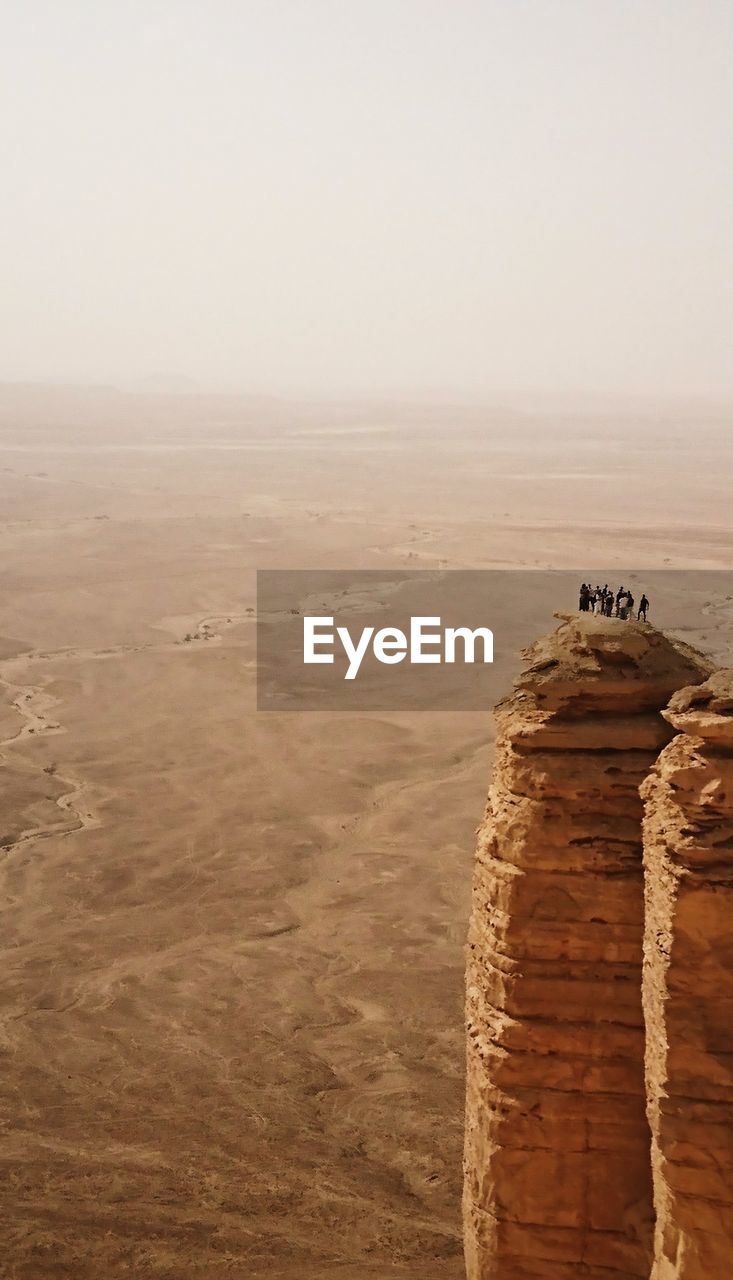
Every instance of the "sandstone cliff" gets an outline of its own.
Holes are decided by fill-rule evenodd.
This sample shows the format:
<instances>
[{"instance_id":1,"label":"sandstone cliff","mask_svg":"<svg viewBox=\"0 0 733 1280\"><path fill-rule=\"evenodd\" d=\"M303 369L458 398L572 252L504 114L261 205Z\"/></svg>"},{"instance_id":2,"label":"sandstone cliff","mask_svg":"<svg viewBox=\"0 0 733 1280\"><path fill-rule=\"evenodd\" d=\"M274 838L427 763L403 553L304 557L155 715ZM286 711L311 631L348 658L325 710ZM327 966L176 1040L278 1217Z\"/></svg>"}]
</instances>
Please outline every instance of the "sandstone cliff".
<instances>
[{"instance_id":1,"label":"sandstone cliff","mask_svg":"<svg viewBox=\"0 0 733 1280\"><path fill-rule=\"evenodd\" d=\"M478 841L469 942L467 993L468 1053L465 1190L464 1205L468 1280L617 1280L650 1276L652 1232L652 1199L649 1130L645 1115L641 989L643 902L640 783L672 731L658 713L673 691L710 674L698 655L676 646L649 626L583 614L566 616L557 631L525 652L529 667L497 711L498 740L493 784Z\"/></svg>"},{"instance_id":2,"label":"sandstone cliff","mask_svg":"<svg viewBox=\"0 0 733 1280\"><path fill-rule=\"evenodd\" d=\"M733 1272L733 671L718 672L706 684L675 694L665 716L680 733L664 750L642 791L645 801L644 842L646 897L646 918L643 996L647 1030L647 1084L653 1147L654 1190L657 1219L653 1280L727 1280Z\"/></svg>"}]
</instances>

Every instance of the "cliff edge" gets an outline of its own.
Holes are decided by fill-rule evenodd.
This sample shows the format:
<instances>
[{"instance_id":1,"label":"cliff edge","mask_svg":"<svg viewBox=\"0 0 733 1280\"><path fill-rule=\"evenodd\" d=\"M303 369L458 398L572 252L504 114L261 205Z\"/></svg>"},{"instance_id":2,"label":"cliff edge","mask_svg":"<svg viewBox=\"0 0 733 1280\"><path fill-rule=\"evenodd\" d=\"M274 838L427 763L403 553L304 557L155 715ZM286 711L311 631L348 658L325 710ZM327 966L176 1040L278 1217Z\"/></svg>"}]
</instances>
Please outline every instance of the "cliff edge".
<instances>
[{"instance_id":1,"label":"cliff edge","mask_svg":"<svg viewBox=\"0 0 733 1280\"><path fill-rule=\"evenodd\" d=\"M646 905L643 994L647 1031L646 1069L657 1222L652 1280L727 1280L733 1270L733 670L719 671L704 684L675 694L664 716L679 734L662 752L642 791L645 803L644 838Z\"/></svg>"},{"instance_id":2,"label":"cliff edge","mask_svg":"<svg viewBox=\"0 0 733 1280\"><path fill-rule=\"evenodd\" d=\"M659 713L675 690L704 680L711 670L702 657L644 624L583 614L567 614L556 631L524 652L528 667L496 711L498 735L493 783L477 845L467 967L467 1091L464 1216L468 1280L574 1280L579 1273L593 1280L649 1277L652 1251L652 1187L644 1079L644 1040L641 991L643 923L642 811L638 788L674 730Z\"/></svg>"}]
</instances>

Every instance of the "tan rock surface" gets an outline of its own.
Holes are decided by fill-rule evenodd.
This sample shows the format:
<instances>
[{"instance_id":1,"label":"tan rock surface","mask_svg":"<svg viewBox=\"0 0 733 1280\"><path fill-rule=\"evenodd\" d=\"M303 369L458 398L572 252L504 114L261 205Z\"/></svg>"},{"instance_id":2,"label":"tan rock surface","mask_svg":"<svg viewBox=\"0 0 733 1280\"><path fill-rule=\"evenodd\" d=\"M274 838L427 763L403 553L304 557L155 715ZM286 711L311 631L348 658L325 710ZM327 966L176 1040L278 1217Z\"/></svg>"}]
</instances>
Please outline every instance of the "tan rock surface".
<instances>
[{"instance_id":1,"label":"tan rock surface","mask_svg":"<svg viewBox=\"0 0 733 1280\"><path fill-rule=\"evenodd\" d=\"M497 710L498 739L495 772L477 850L467 978L468 1065L464 1213L469 1280L570 1280L580 1274L600 1280L648 1276L651 1256L652 1199L648 1128L644 1112L641 980L643 909L640 784L669 730L658 713L673 690L710 673L698 654L675 645L650 626L584 615L557 615L564 619L556 632L527 650L528 669Z\"/></svg>"},{"instance_id":2,"label":"tan rock surface","mask_svg":"<svg viewBox=\"0 0 733 1280\"><path fill-rule=\"evenodd\" d=\"M674 696L664 717L682 733L665 748L642 791L645 801L646 928L643 995L647 1030L646 1072L653 1143L654 1194L657 1219L653 1280L728 1280L733 1264L733 671L716 672L703 686L683 690Z\"/></svg>"}]
</instances>

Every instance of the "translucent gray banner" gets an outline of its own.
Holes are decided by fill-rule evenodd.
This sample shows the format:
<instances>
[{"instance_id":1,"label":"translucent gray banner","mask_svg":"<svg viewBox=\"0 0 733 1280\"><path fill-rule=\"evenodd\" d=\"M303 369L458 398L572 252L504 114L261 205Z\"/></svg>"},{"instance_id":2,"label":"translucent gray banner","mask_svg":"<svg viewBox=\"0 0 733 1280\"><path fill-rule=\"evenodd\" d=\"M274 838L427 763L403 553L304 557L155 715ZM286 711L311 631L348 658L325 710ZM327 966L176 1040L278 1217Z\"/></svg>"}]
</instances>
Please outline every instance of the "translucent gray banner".
<instances>
[{"instance_id":1,"label":"translucent gray banner","mask_svg":"<svg viewBox=\"0 0 733 1280\"><path fill-rule=\"evenodd\" d=\"M257 698L259 710L310 711L488 710L509 687L521 664L521 649L559 624L553 614L577 611L582 603L601 610L595 589L607 587L616 626L634 625L643 596L648 599L647 622L709 653L720 666L730 664L733 629L733 571L701 570L607 571L435 570L278 570L258 572L257 631ZM590 584L591 599L581 601L581 583ZM634 599L630 607L618 595L622 586Z\"/></svg>"}]
</instances>

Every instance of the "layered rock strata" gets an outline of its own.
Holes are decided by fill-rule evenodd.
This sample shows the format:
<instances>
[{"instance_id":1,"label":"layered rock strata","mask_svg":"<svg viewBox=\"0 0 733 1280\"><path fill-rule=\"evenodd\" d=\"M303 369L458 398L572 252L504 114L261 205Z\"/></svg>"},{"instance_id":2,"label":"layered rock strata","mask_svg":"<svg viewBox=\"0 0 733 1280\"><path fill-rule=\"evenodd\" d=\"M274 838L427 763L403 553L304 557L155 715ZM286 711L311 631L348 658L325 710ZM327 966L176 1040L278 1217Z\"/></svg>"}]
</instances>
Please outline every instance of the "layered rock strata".
<instances>
[{"instance_id":1,"label":"layered rock strata","mask_svg":"<svg viewBox=\"0 0 733 1280\"><path fill-rule=\"evenodd\" d=\"M652 1187L644 1091L641 986L643 902L640 783L672 731L659 713L673 691L710 674L697 653L676 646L649 626L585 615L565 615L557 632L526 650L527 669L496 713L498 736L494 776L484 822L479 831L468 952L467 1004L468 1064L464 1211L468 1280L618 1280L649 1276L652 1236Z\"/></svg>"},{"instance_id":2,"label":"layered rock strata","mask_svg":"<svg viewBox=\"0 0 733 1280\"><path fill-rule=\"evenodd\" d=\"M718 672L703 685L674 695L664 716L680 734L664 749L642 792L645 802L644 837L646 916L643 993L647 1033L646 1065L657 1221L653 1280L727 1280L733 1273L733 671Z\"/></svg>"}]
</instances>

